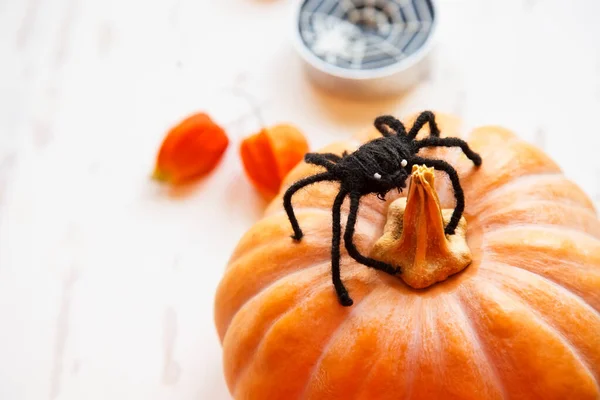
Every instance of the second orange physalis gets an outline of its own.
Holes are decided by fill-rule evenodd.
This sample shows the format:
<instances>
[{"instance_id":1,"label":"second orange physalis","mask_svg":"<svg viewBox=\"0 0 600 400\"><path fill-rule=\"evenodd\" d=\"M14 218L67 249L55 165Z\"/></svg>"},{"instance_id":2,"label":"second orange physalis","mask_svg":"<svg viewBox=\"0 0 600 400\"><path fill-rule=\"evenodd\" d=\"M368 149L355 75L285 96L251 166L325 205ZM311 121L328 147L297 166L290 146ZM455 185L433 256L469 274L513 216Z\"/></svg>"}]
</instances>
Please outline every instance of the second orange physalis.
<instances>
[{"instance_id":1,"label":"second orange physalis","mask_svg":"<svg viewBox=\"0 0 600 400\"><path fill-rule=\"evenodd\" d=\"M197 113L185 119L168 132L162 144L157 157L155 169L153 175L155 179L177 184L205 175L216 167L229 144L229 140L224 130L219 126L205 113Z\"/></svg>"},{"instance_id":2,"label":"second orange physalis","mask_svg":"<svg viewBox=\"0 0 600 400\"><path fill-rule=\"evenodd\" d=\"M263 129L259 132L242 140L240 151L242 160L245 171L254 186L267 199L273 198L279 191L283 179L303 158L308 151L308 144L303 134L292 125L283 124Z\"/></svg>"}]
</instances>

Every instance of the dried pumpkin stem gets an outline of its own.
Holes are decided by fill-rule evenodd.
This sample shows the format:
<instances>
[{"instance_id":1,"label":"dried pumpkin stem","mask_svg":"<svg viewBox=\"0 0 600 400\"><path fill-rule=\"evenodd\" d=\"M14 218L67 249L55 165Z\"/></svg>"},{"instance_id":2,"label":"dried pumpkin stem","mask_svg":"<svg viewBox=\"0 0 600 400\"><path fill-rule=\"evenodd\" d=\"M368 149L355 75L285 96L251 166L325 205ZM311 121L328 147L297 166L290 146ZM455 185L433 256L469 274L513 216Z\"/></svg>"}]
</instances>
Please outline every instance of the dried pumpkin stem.
<instances>
[{"instance_id":1,"label":"dried pumpkin stem","mask_svg":"<svg viewBox=\"0 0 600 400\"><path fill-rule=\"evenodd\" d=\"M443 280L467 267L472 262L471 253L466 241L466 220L462 217L454 234L445 236L444 227L452 216L453 209L441 209L439 199L434 187L434 168L414 165L412 172L412 177L407 197L398 199L391 204L388 210L387 220L382 237L376 242L371 252L371 257L402 268L401 278L410 286L417 289L425 288Z\"/></svg>"}]
</instances>

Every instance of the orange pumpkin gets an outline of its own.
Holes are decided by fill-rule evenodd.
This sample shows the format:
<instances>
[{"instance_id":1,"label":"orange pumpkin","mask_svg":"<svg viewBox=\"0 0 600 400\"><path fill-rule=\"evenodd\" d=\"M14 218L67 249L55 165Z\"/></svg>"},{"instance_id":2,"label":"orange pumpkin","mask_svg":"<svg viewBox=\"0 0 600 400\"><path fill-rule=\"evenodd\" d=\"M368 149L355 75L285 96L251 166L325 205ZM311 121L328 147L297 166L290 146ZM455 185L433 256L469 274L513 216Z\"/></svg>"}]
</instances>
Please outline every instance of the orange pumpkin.
<instances>
[{"instance_id":1,"label":"orange pumpkin","mask_svg":"<svg viewBox=\"0 0 600 400\"><path fill-rule=\"evenodd\" d=\"M216 294L215 319L224 352L224 367L227 384L236 399L551 399L600 399L600 225L592 203L582 190L563 176L557 164L540 150L524 142L506 129L485 125L462 137L483 157L483 165L477 169L456 149L436 149L425 151L426 156L445 159L458 170L465 193L466 242L471 252L471 263L461 271L424 289L413 289L401 279L360 265L343 252L341 266L342 278L354 301L352 308L339 305L330 276L331 206L339 186L328 182L311 185L293 197L294 207L305 236L298 244L289 239L292 231L282 206L282 191L269 207L264 217L243 237L234 252ZM362 199L354 241L362 254L371 254L392 224L387 213L403 194L390 191L384 203L373 195ZM449 180L437 172L432 196L444 210L455 207ZM379 134L374 130L356 139L334 144L321 151L339 153L355 150L362 142ZM436 115L443 136L462 136L460 122L452 116ZM320 172L318 168L301 163L286 178L282 190L298 179ZM423 242L434 257L439 253L430 249L438 239ZM342 210L342 222L348 210L347 200ZM433 235L431 226L419 232ZM420 211L427 213L426 207L411 207Z\"/></svg>"}]
</instances>

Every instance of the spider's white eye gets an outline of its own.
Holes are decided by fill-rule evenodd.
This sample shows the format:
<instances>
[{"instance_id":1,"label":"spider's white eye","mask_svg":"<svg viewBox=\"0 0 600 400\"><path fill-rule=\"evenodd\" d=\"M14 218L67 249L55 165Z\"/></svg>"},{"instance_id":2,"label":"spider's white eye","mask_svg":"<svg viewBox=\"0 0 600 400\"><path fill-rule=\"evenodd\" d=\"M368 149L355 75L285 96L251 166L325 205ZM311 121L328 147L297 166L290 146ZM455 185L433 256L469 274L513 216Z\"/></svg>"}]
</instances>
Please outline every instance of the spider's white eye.
<instances>
[{"instance_id":1,"label":"spider's white eye","mask_svg":"<svg viewBox=\"0 0 600 400\"><path fill-rule=\"evenodd\" d=\"M378 173L375 173L374 176L375 179L381 179L382 176Z\"/></svg>"},{"instance_id":2,"label":"spider's white eye","mask_svg":"<svg viewBox=\"0 0 600 400\"><path fill-rule=\"evenodd\" d=\"M408 163L407 160L403 159L400 164L401 164L402 167L406 167Z\"/></svg>"}]
</instances>

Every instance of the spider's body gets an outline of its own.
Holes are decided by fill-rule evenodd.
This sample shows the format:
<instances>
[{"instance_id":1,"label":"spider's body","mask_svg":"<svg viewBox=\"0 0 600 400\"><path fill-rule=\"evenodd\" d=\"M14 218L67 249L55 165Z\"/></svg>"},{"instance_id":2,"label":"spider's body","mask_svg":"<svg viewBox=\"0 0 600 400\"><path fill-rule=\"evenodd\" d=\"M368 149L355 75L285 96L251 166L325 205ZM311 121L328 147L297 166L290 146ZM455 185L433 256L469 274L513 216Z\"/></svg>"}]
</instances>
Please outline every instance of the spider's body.
<instances>
[{"instance_id":1,"label":"spider's body","mask_svg":"<svg viewBox=\"0 0 600 400\"><path fill-rule=\"evenodd\" d=\"M406 165L402 167L402 160L410 160L411 149L410 144L404 137L395 135L387 138L376 139L363 145L353 153L344 156L335 164L328 168L334 175L342 177L341 183L349 193L355 191L363 195L377 193L382 197L392 189L402 190L406 185L406 181L409 175ZM309 162L315 161L314 155L308 155Z\"/></svg>"},{"instance_id":2,"label":"spider's body","mask_svg":"<svg viewBox=\"0 0 600 400\"><path fill-rule=\"evenodd\" d=\"M366 143L350 154L345 153L341 156L329 153L310 153L305 156L305 162L324 167L326 171L303 179L290 186L284 196L284 206L294 232L293 239L297 241L301 240L303 235L295 216L291 202L293 194L305 186L324 181L340 181L340 190L334 201L332 212L332 280L341 304L348 307L353 303L340 278L341 207L345 197L350 196L350 210L344 236L345 246L350 256L360 263L393 275L401 272L399 268L361 255L353 243L353 238L360 198L370 194L377 194L379 198L384 199L385 194L394 189L401 191L406 187L406 183L413 165L421 164L446 172L452 183L456 200L456 206L445 231L448 235L453 235L464 210L464 196L456 170L445 161L421 157L417 155L420 149L427 147L460 147L467 157L477 166L481 165L481 157L470 149L466 142L457 138L441 138L433 113L426 111L419 116L408 133L403 124L392 116L384 116L376 119L375 126L384 136ZM416 139L418 132L427 122L430 127L430 137L420 140Z\"/></svg>"}]
</instances>

